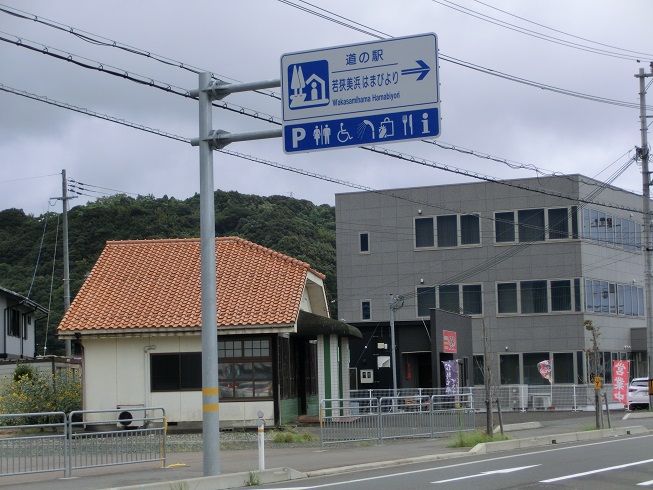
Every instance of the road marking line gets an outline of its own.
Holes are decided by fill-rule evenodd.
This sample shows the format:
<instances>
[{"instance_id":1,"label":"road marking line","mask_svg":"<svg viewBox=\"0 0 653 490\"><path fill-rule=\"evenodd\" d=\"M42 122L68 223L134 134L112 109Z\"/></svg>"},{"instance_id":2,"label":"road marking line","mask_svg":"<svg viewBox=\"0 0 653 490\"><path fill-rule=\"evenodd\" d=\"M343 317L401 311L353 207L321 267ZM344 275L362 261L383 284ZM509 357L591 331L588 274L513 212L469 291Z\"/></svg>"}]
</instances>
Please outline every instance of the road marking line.
<instances>
[{"instance_id":1,"label":"road marking line","mask_svg":"<svg viewBox=\"0 0 653 490\"><path fill-rule=\"evenodd\" d=\"M483 472L476 474L463 476L444 480L430 482L433 484L445 483L479 477L484 476L488 476L498 474L506 474L530 468L540 466L538 463L537 465L533 465L511 468L496 470L492 470Z\"/></svg>"},{"instance_id":2,"label":"road marking line","mask_svg":"<svg viewBox=\"0 0 653 490\"><path fill-rule=\"evenodd\" d=\"M650 481L643 482L636 484L639 486L649 486L653 484L653 480L648 480Z\"/></svg>"},{"instance_id":3,"label":"road marking line","mask_svg":"<svg viewBox=\"0 0 653 490\"><path fill-rule=\"evenodd\" d=\"M539 483L551 483L564 480L605 472L629 467L653 462L653 459L646 460L608 467L574 474L540 481Z\"/></svg>"}]
</instances>

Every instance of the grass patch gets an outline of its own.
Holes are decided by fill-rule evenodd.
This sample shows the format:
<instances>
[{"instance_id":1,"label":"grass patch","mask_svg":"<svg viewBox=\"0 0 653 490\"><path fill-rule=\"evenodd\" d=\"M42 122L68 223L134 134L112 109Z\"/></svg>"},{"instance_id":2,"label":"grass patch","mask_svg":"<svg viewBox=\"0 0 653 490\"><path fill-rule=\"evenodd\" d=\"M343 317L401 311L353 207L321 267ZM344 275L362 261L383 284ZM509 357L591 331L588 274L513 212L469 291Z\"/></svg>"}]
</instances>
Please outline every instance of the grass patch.
<instances>
[{"instance_id":1,"label":"grass patch","mask_svg":"<svg viewBox=\"0 0 653 490\"><path fill-rule=\"evenodd\" d=\"M313 442L317 440L316 436L309 432L299 431L293 428L285 428L275 432L272 439L273 443L300 443Z\"/></svg>"},{"instance_id":2,"label":"grass patch","mask_svg":"<svg viewBox=\"0 0 653 490\"><path fill-rule=\"evenodd\" d=\"M599 428L597 428L595 424L586 424L581 427L582 432L583 431L588 431L599 430Z\"/></svg>"},{"instance_id":3,"label":"grass patch","mask_svg":"<svg viewBox=\"0 0 653 490\"><path fill-rule=\"evenodd\" d=\"M508 436L500 434L495 434L492 438L485 432L480 431L462 432L461 430L447 447L454 448L469 447L473 447L480 443L503 441L511 439Z\"/></svg>"}]
</instances>

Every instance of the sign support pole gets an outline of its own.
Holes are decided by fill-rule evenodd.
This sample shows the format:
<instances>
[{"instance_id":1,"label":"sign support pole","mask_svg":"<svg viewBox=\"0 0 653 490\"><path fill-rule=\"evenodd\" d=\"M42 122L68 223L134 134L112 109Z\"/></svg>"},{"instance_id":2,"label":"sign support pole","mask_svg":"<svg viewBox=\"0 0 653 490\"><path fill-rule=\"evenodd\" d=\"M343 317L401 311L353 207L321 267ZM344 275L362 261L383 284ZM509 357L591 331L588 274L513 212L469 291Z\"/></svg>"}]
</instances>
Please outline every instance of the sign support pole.
<instances>
[{"instance_id":1,"label":"sign support pole","mask_svg":"<svg viewBox=\"0 0 653 490\"><path fill-rule=\"evenodd\" d=\"M280 137L282 130L263 131L248 133L233 134L212 129L212 100L223 98L230 93L269 88L280 87L280 80L233 84L213 81L211 72L199 73L199 89L191 91L191 95L199 99L199 138L191 139L191 145L199 147L200 159L200 214L201 278L202 360L202 420L203 442L203 476L215 476L220 474L220 433L219 400L217 305L217 275L216 264L213 150L222 148L231 142Z\"/></svg>"},{"instance_id":2,"label":"sign support pole","mask_svg":"<svg viewBox=\"0 0 653 490\"><path fill-rule=\"evenodd\" d=\"M215 220L214 197L213 154L208 138L212 128L212 108L210 96L207 90L211 83L211 73L199 73L199 129L200 137L198 142L200 155L200 223L201 267L202 353L203 471L204 476L220 475L219 391L218 374L216 269L215 250Z\"/></svg>"}]
</instances>

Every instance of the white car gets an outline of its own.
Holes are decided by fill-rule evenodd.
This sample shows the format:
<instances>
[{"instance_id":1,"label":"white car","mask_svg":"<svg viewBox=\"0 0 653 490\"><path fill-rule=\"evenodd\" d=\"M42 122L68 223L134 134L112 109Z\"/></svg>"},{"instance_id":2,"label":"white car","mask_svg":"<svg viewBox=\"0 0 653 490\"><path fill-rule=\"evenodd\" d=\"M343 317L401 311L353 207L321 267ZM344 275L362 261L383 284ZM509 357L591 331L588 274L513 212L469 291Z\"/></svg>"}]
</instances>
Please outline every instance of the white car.
<instances>
[{"instance_id":1,"label":"white car","mask_svg":"<svg viewBox=\"0 0 653 490\"><path fill-rule=\"evenodd\" d=\"M649 404L648 383L648 378L634 378L628 386L628 396L627 394L628 409L631 410L638 407L644 408L648 408Z\"/></svg>"}]
</instances>

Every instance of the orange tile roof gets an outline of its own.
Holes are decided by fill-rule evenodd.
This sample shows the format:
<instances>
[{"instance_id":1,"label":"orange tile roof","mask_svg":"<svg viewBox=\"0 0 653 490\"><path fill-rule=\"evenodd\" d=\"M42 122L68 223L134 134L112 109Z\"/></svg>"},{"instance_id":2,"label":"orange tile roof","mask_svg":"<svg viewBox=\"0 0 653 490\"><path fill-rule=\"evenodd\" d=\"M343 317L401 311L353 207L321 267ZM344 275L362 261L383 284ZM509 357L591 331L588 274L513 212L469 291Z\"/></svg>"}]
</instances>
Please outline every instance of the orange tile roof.
<instances>
[{"instance_id":1,"label":"orange tile roof","mask_svg":"<svg viewBox=\"0 0 653 490\"><path fill-rule=\"evenodd\" d=\"M161 240L109 241L59 326L59 333L88 332L109 329L137 329L179 327L196 328L201 326L200 239L170 239ZM293 325L296 320L308 270L324 279L323 275L315 271L306 263L237 237L216 237L216 254L218 326Z\"/></svg>"}]
</instances>

